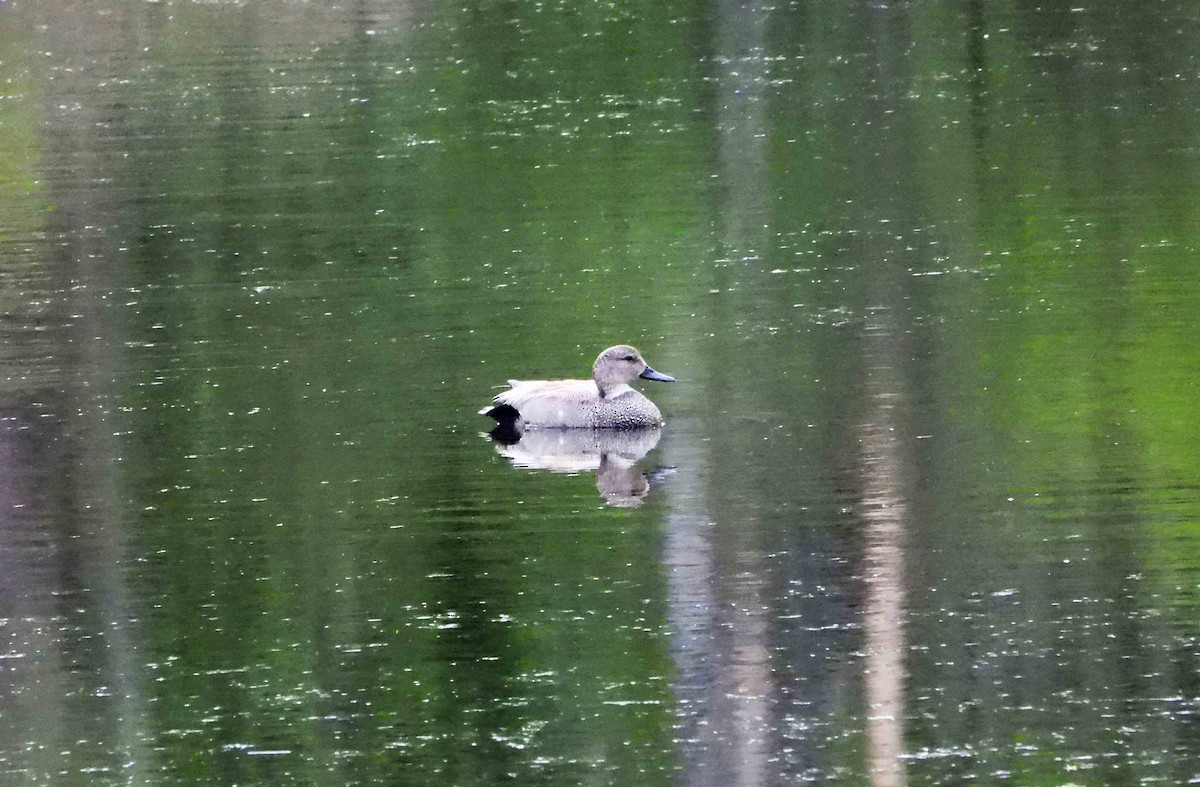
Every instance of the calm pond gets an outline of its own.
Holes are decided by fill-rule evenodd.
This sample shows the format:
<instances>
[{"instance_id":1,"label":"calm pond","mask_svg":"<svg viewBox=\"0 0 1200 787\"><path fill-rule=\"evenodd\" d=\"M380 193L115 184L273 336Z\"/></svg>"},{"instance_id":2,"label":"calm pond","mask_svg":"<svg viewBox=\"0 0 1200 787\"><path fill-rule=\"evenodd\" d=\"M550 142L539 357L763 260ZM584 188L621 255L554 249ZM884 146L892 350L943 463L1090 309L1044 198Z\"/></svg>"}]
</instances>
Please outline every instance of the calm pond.
<instances>
[{"instance_id":1,"label":"calm pond","mask_svg":"<svg viewBox=\"0 0 1200 787\"><path fill-rule=\"evenodd\" d=\"M9 1L0 3L0 776L4 784L1039 784L1112 785L1200 781L1200 12L1194 0L1041 2L396 2ZM510 378L584 377L603 347L630 342L675 383L636 382L665 414L661 431L617 435L542 433L497 443L479 412Z\"/></svg>"}]
</instances>

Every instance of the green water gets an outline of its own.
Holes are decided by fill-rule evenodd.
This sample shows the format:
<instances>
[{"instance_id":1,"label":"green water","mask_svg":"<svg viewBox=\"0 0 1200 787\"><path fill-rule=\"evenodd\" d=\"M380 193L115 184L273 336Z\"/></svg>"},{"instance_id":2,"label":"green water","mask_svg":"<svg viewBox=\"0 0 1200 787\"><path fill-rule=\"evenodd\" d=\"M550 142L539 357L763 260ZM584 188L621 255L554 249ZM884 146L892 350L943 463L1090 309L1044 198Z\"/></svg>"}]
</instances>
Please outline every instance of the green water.
<instances>
[{"instance_id":1,"label":"green water","mask_svg":"<svg viewBox=\"0 0 1200 787\"><path fill-rule=\"evenodd\" d=\"M0 3L0 782L19 784L753 784L1182 783L1200 778L1200 395L1200 276L1200 11L1190 2L681 3L267 4L172 2L24 3ZM677 384L640 384L668 419L660 436L599 471L596 446L494 445L478 412L510 377L584 376L601 348L630 341Z\"/></svg>"}]
</instances>

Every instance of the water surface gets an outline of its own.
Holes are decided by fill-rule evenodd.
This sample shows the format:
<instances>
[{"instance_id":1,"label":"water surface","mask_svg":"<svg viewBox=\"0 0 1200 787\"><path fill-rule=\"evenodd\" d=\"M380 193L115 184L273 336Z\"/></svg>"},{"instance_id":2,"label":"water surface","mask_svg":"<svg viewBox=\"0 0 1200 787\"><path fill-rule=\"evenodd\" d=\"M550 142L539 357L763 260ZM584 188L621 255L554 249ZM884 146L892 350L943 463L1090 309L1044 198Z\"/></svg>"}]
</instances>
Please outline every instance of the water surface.
<instances>
[{"instance_id":1,"label":"water surface","mask_svg":"<svg viewBox=\"0 0 1200 787\"><path fill-rule=\"evenodd\" d=\"M1200 778L1197 729L1200 560L1198 250L1200 17L1190 3L736 4L258 4L108 1L0 5L0 464L0 774L14 783L489 783L738 784L1182 783ZM630 341L678 384L643 386L669 421L647 444L494 444L478 411L509 377L582 376L602 347Z\"/></svg>"}]
</instances>

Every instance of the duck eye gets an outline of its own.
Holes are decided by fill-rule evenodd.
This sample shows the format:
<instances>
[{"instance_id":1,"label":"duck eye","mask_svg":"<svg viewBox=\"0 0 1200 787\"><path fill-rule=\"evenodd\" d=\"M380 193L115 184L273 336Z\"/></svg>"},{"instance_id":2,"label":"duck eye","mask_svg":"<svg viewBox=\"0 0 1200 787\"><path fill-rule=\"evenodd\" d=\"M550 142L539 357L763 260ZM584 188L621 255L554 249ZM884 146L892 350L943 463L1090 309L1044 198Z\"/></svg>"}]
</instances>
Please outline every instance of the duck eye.
<instances>
[{"instance_id":1,"label":"duck eye","mask_svg":"<svg viewBox=\"0 0 1200 787\"><path fill-rule=\"evenodd\" d=\"M628 362L634 362L636 359L631 355L627 355L621 360Z\"/></svg>"}]
</instances>

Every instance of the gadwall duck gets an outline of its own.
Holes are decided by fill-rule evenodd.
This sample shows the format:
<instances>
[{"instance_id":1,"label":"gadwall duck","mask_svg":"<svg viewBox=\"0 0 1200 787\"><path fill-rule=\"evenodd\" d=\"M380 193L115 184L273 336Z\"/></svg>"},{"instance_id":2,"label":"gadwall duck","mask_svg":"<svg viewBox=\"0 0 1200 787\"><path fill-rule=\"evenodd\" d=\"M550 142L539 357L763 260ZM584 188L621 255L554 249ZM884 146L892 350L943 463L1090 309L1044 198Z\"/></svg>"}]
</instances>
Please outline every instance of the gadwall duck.
<instances>
[{"instance_id":1,"label":"gadwall duck","mask_svg":"<svg viewBox=\"0 0 1200 787\"><path fill-rule=\"evenodd\" d=\"M520 431L525 428L641 429L661 426L663 421L660 411L648 398L628 385L637 378L674 383L674 378L656 371L648 366L637 349L628 345L619 345L603 350L592 367L592 380L537 380L529 381L509 380L510 389L494 397L495 404L479 412L498 420L500 425Z\"/></svg>"}]
</instances>

